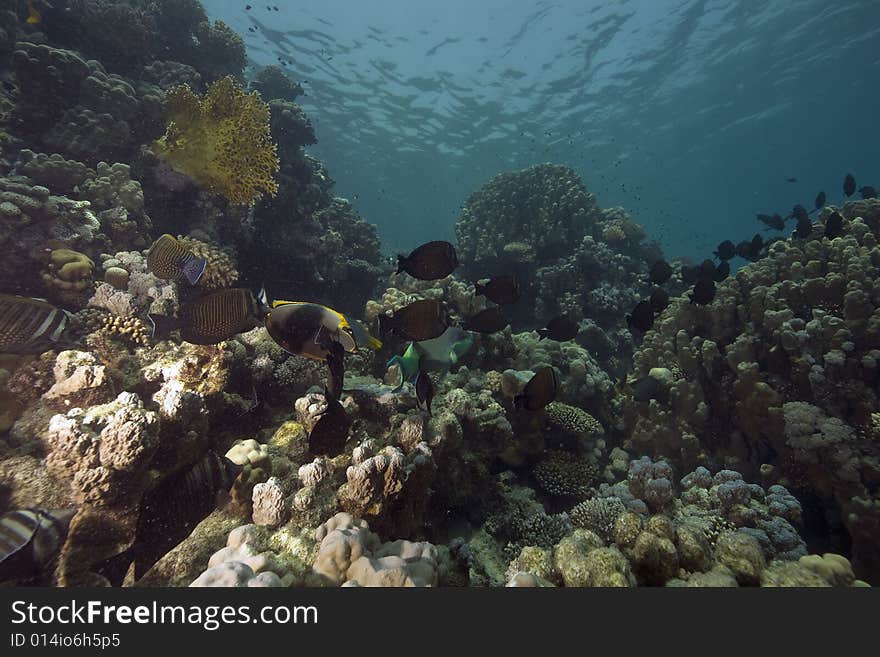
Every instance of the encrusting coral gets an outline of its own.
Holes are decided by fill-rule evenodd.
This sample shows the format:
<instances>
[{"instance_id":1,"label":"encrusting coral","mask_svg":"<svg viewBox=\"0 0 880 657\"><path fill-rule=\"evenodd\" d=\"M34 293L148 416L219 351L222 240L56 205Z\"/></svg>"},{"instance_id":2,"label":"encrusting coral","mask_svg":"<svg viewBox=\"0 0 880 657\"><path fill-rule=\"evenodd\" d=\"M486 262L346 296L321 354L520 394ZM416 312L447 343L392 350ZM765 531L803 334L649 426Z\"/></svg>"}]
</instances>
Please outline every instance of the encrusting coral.
<instances>
[{"instance_id":1,"label":"encrusting coral","mask_svg":"<svg viewBox=\"0 0 880 657\"><path fill-rule=\"evenodd\" d=\"M177 170L190 176L203 188L220 193L233 203L252 203L260 192L274 195L279 187L273 178L280 165L269 132L269 109L257 93L245 94L232 77L226 76L214 82L203 97L199 97L186 85L176 87L168 92L167 99L169 122L166 134L155 143L154 148L157 155L167 161Z\"/></svg>"}]
</instances>

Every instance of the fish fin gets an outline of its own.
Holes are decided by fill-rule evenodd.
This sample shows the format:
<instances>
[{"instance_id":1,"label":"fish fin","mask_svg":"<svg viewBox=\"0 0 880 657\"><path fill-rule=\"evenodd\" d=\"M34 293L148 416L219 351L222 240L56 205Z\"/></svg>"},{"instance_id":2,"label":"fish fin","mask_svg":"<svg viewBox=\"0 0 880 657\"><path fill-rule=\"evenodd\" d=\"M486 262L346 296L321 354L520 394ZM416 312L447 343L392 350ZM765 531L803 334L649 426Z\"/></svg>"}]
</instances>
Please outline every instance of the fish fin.
<instances>
[{"instance_id":1,"label":"fish fin","mask_svg":"<svg viewBox=\"0 0 880 657\"><path fill-rule=\"evenodd\" d=\"M158 340L166 339L170 333L178 327L178 322L177 318L164 315L158 315L148 314L147 317L151 326L151 339Z\"/></svg>"},{"instance_id":2,"label":"fish fin","mask_svg":"<svg viewBox=\"0 0 880 657\"><path fill-rule=\"evenodd\" d=\"M397 255L397 269L395 273L399 274L406 270L405 269L406 265L408 264L407 257L403 255Z\"/></svg>"},{"instance_id":3,"label":"fish fin","mask_svg":"<svg viewBox=\"0 0 880 657\"><path fill-rule=\"evenodd\" d=\"M206 259L193 256L181 261L181 272L191 285L196 285L206 269L207 263Z\"/></svg>"},{"instance_id":4,"label":"fish fin","mask_svg":"<svg viewBox=\"0 0 880 657\"><path fill-rule=\"evenodd\" d=\"M542 328L536 330L539 336L539 341L544 339L548 336L549 332L550 331L546 328Z\"/></svg>"},{"instance_id":5,"label":"fish fin","mask_svg":"<svg viewBox=\"0 0 880 657\"><path fill-rule=\"evenodd\" d=\"M455 365L458 361L458 355L452 350L450 350L449 357L449 361L450 365Z\"/></svg>"},{"instance_id":6,"label":"fish fin","mask_svg":"<svg viewBox=\"0 0 880 657\"><path fill-rule=\"evenodd\" d=\"M113 587L120 587L124 581L135 558L134 549L134 544L121 552L109 558L93 569L97 573L107 578L110 583Z\"/></svg>"},{"instance_id":7,"label":"fish fin","mask_svg":"<svg viewBox=\"0 0 880 657\"><path fill-rule=\"evenodd\" d=\"M382 341L370 335L368 338L367 345L368 349L377 350L381 349L383 345Z\"/></svg>"},{"instance_id":8,"label":"fish fin","mask_svg":"<svg viewBox=\"0 0 880 657\"><path fill-rule=\"evenodd\" d=\"M290 305L295 304L300 302L289 301L283 300L273 300L272 305L271 303L271 308L277 308L284 305Z\"/></svg>"}]
</instances>

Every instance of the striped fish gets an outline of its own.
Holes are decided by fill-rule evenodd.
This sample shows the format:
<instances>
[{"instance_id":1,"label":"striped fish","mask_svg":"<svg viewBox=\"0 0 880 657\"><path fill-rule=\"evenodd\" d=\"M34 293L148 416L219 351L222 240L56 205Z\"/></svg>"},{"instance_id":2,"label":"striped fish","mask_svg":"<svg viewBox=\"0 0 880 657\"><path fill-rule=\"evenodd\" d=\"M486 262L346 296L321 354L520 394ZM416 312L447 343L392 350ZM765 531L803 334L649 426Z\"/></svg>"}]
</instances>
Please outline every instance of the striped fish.
<instances>
[{"instance_id":1,"label":"striped fish","mask_svg":"<svg viewBox=\"0 0 880 657\"><path fill-rule=\"evenodd\" d=\"M158 277L172 281L182 275L188 280L191 285L195 285L199 280L204 272L207 264L206 260L195 255L181 244L173 235L163 234L153 244L150 248L147 255L147 264L150 271Z\"/></svg>"},{"instance_id":2,"label":"striped fish","mask_svg":"<svg viewBox=\"0 0 880 657\"><path fill-rule=\"evenodd\" d=\"M70 521L76 510L49 510L37 508L29 508L9 512L0 517L0 582L30 579L40 574L56 555L64 542Z\"/></svg>"},{"instance_id":3,"label":"striped fish","mask_svg":"<svg viewBox=\"0 0 880 657\"><path fill-rule=\"evenodd\" d=\"M23 354L37 354L52 348L53 344L59 341L67 325L68 313L43 300L0 293L0 353Z\"/></svg>"},{"instance_id":4,"label":"striped fish","mask_svg":"<svg viewBox=\"0 0 880 657\"><path fill-rule=\"evenodd\" d=\"M243 468L223 456L209 450L202 459L189 469L166 478L144 496L141 504L134 541L130 547L106 561L97 569L115 586L120 586L134 561L134 577L137 581L160 559L188 536L198 524L217 507L219 493L228 493Z\"/></svg>"},{"instance_id":5,"label":"striped fish","mask_svg":"<svg viewBox=\"0 0 880 657\"><path fill-rule=\"evenodd\" d=\"M216 344L259 325L261 318L259 305L252 292L245 288L230 288L211 293L189 302L182 304L179 310L177 323L183 340L196 344Z\"/></svg>"}]
</instances>

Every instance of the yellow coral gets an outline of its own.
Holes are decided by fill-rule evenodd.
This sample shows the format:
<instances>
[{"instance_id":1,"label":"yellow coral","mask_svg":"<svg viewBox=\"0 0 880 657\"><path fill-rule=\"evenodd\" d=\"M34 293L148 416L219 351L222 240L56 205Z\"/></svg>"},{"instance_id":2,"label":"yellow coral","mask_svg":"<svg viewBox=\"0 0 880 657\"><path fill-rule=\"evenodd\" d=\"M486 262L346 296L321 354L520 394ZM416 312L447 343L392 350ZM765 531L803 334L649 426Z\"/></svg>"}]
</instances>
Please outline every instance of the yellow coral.
<instances>
[{"instance_id":1,"label":"yellow coral","mask_svg":"<svg viewBox=\"0 0 880 657\"><path fill-rule=\"evenodd\" d=\"M202 187L222 194L233 203L251 203L261 190L273 196L277 191L277 184L272 176L280 168L275 145L270 139L269 108L257 92L245 93L231 76L227 76L218 80L211 85L204 97L198 98L186 84L173 88L167 94L168 113L170 121L165 135L153 144L156 154L166 160L175 169L190 176Z\"/></svg>"}]
</instances>

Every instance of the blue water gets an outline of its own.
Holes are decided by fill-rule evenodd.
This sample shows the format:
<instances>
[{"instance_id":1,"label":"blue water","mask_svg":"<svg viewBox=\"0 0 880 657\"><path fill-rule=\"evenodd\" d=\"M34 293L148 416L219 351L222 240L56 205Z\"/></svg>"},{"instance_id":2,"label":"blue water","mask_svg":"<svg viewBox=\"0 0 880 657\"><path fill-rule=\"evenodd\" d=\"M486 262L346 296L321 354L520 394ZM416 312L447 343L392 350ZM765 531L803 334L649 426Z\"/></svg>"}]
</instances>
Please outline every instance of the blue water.
<instances>
[{"instance_id":1,"label":"blue water","mask_svg":"<svg viewBox=\"0 0 880 657\"><path fill-rule=\"evenodd\" d=\"M370 0L307 0L277 3L280 11L267 11L266 4L205 0L206 9L245 36L254 65L280 63L308 92L299 101L313 121L320 142L309 150L328 164L338 194L351 199L363 217L376 225L387 250L404 250L430 238L452 238L454 222L467 195L497 173L549 161L573 166L603 207L622 205L671 256L705 257L721 239L747 239L760 228L754 213L788 212L797 201L811 209L818 190L826 190L829 203L841 201L843 174L852 170L859 184L880 185L877 118L880 114L880 2L811 0L648 0L532 2L521 0Z\"/></svg>"}]
</instances>

